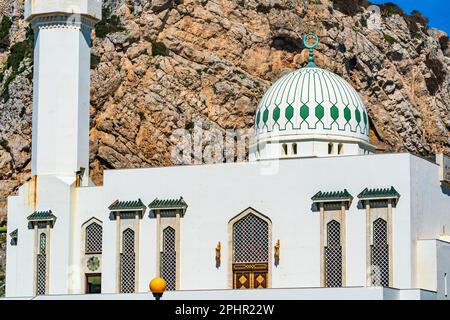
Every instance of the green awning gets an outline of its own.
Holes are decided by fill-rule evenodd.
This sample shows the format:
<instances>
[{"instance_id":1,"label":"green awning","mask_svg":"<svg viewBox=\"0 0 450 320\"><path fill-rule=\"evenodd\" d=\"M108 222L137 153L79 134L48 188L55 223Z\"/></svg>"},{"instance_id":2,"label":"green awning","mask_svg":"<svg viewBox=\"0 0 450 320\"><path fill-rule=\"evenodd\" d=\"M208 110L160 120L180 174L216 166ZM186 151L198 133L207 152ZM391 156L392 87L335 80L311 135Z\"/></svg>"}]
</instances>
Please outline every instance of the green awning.
<instances>
[{"instance_id":1,"label":"green awning","mask_svg":"<svg viewBox=\"0 0 450 320\"><path fill-rule=\"evenodd\" d=\"M397 199L401 196L400 195L392 185L390 188L377 188L373 189L365 188L358 196L361 200L365 200L386 199Z\"/></svg>"},{"instance_id":2,"label":"green awning","mask_svg":"<svg viewBox=\"0 0 450 320\"><path fill-rule=\"evenodd\" d=\"M150 212L150 217L155 218L158 211L162 216L169 217L176 217L177 214L180 214L181 217L183 217L185 213L188 206L184 200L182 196L178 199L159 199L157 198L148 205Z\"/></svg>"},{"instance_id":3,"label":"green awning","mask_svg":"<svg viewBox=\"0 0 450 320\"><path fill-rule=\"evenodd\" d=\"M347 189L342 190L344 191L332 191L326 192L320 191L315 194L311 199L315 202L335 202L348 201L352 201L353 197L347 190Z\"/></svg>"},{"instance_id":4,"label":"green awning","mask_svg":"<svg viewBox=\"0 0 450 320\"><path fill-rule=\"evenodd\" d=\"M16 229L8 235L12 236L10 237L13 238L17 238L18 236L18 229Z\"/></svg>"},{"instance_id":5,"label":"green awning","mask_svg":"<svg viewBox=\"0 0 450 320\"><path fill-rule=\"evenodd\" d=\"M138 200L132 201L121 201L117 200L108 207L110 211L136 211L141 210L145 211L146 207L144 203L139 198Z\"/></svg>"},{"instance_id":6,"label":"green awning","mask_svg":"<svg viewBox=\"0 0 450 320\"><path fill-rule=\"evenodd\" d=\"M53 215L51 210L47 210L49 211L36 211L34 212L26 218L30 221L54 221L56 220L56 216Z\"/></svg>"},{"instance_id":7,"label":"green awning","mask_svg":"<svg viewBox=\"0 0 450 320\"><path fill-rule=\"evenodd\" d=\"M176 209L180 209L184 210L188 207L186 203L182 197L178 198L180 199L159 199L157 198L153 201L147 206L151 209L149 210L160 209L164 210Z\"/></svg>"}]
</instances>

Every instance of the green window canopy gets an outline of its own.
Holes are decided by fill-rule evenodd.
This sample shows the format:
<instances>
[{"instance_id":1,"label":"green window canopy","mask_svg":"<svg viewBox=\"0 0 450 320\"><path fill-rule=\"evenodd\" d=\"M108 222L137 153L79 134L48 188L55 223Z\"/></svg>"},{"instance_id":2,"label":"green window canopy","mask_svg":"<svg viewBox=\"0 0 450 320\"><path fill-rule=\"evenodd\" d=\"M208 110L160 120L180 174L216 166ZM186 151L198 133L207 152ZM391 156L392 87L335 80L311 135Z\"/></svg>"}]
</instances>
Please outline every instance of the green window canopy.
<instances>
[{"instance_id":1,"label":"green window canopy","mask_svg":"<svg viewBox=\"0 0 450 320\"><path fill-rule=\"evenodd\" d=\"M151 202L148 206L152 213L153 213L153 217L156 217L156 213L157 211L163 215L170 216L175 215L178 211L183 218L185 213L188 206L184 200L182 196L178 199L159 199L157 198Z\"/></svg>"},{"instance_id":2,"label":"green window canopy","mask_svg":"<svg viewBox=\"0 0 450 320\"><path fill-rule=\"evenodd\" d=\"M390 188L377 188L373 189L365 188L358 196L358 198L362 200L393 199L399 199L400 195L392 185Z\"/></svg>"},{"instance_id":3,"label":"green window canopy","mask_svg":"<svg viewBox=\"0 0 450 320\"><path fill-rule=\"evenodd\" d=\"M342 190L344 191L332 191L326 192L320 191L315 194L311 199L316 203L323 202L340 202L344 201L346 202L350 202L353 200L353 196L347 191L347 189Z\"/></svg>"}]
</instances>

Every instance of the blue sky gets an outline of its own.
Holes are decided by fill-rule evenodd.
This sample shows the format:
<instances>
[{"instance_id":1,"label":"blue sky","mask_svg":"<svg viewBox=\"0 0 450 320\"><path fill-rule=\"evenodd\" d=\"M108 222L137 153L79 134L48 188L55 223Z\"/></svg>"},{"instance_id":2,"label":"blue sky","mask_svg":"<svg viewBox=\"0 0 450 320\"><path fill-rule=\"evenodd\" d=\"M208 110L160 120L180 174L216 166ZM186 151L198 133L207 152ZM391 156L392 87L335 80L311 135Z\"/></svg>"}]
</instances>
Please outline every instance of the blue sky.
<instances>
[{"instance_id":1,"label":"blue sky","mask_svg":"<svg viewBox=\"0 0 450 320\"><path fill-rule=\"evenodd\" d=\"M436 28L442 30L450 34L450 0L392 0L388 1L376 0L371 0L372 3L379 4L390 2L396 3L400 7L406 12L409 13L415 9L419 11L426 17L430 19L429 27Z\"/></svg>"}]
</instances>

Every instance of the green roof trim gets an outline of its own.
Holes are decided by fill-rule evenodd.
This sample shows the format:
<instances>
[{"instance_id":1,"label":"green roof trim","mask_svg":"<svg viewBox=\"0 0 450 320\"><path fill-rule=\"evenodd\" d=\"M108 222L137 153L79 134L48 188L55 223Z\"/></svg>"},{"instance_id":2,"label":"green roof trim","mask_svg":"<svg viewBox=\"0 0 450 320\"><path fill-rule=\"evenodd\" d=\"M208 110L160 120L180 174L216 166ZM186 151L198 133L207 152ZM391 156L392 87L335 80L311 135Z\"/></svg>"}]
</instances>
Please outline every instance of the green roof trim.
<instances>
[{"instance_id":1,"label":"green roof trim","mask_svg":"<svg viewBox=\"0 0 450 320\"><path fill-rule=\"evenodd\" d=\"M137 199L139 200L131 201L121 201L117 200L111 204L108 208L109 210L114 211L122 211L145 210L146 208L145 204L143 203L141 199Z\"/></svg>"},{"instance_id":2,"label":"green roof trim","mask_svg":"<svg viewBox=\"0 0 450 320\"><path fill-rule=\"evenodd\" d=\"M12 236L10 237L13 238L17 238L18 236L18 229L16 229L8 235Z\"/></svg>"},{"instance_id":3,"label":"green roof trim","mask_svg":"<svg viewBox=\"0 0 450 320\"><path fill-rule=\"evenodd\" d=\"M178 209L186 210L188 206L184 200L182 196L178 199L159 199L157 198L148 205L151 211L157 209L161 210Z\"/></svg>"},{"instance_id":4,"label":"green roof trim","mask_svg":"<svg viewBox=\"0 0 450 320\"><path fill-rule=\"evenodd\" d=\"M36 211L34 212L26 218L30 221L54 221L56 220L56 216L53 215L51 210L47 210L49 211Z\"/></svg>"},{"instance_id":5,"label":"green roof trim","mask_svg":"<svg viewBox=\"0 0 450 320\"><path fill-rule=\"evenodd\" d=\"M315 194L311 199L315 202L331 202L348 201L352 201L353 197L347 190L347 189L342 190L344 191L338 191L324 192L320 191Z\"/></svg>"},{"instance_id":6,"label":"green roof trim","mask_svg":"<svg viewBox=\"0 0 450 320\"><path fill-rule=\"evenodd\" d=\"M390 188L379 188L373 189L365 188L358 196L358 198L363 199L393 199L397 199L401 196L400 195L392 185Z\"/></svg>"}]
</instances>

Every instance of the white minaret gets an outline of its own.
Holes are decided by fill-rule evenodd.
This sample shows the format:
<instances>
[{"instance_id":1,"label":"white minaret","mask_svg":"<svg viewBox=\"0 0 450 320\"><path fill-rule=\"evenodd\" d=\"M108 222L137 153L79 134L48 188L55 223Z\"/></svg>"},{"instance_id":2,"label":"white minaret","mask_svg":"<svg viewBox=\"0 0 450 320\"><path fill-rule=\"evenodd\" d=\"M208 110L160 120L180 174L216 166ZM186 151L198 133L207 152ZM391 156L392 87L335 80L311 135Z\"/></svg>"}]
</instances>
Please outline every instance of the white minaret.
<instances>
[{"instance_id":1,"label":"white minaret","mask_svg":"<svg viewBox=\"0 0 450 320\"><path fill-rule=\"evenodd\" d=\"M84 177L88 177L89 159L89 127L90 71L91 30L101 18L102 0L25 0L25 18L31 25L35 33L34 64L33 128L32 135L32 175L59 175L63 176L72 175L84 167Z\"/></svg>"}]
</instances>

